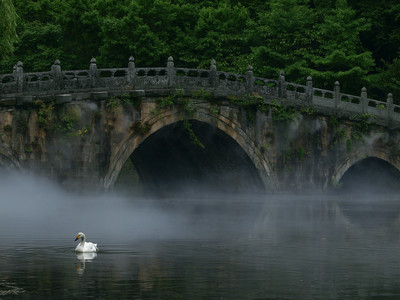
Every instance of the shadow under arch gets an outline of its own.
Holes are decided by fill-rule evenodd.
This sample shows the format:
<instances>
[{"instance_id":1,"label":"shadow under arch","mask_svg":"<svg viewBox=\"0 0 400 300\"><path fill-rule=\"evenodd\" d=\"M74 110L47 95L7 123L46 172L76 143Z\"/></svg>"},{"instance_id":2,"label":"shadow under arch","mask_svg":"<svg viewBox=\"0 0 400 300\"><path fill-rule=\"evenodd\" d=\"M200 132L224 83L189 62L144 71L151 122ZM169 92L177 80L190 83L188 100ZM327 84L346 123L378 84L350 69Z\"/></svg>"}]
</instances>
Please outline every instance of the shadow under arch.
<instances>
[{"instance_id":1,"label":"shadow under arch","mask_svg":"<svg viewBox=\"0 0 400 300\"><path fill-rule=\"evenodd\" d=\"M394 223L400 218L400 202L397 195L400 191L400 171L391 163L381 158L370 156L355 163L345 172L340 180L340 186L336 203L341 212L349 221L352 224L362 228L366 228L393 227Z\"/></svg>"},{"instance_id":2,"label":"shadow under arch","mask_svg":"<svg viewBox=\"0 0 400 300\"><path fill-rule=\"evenodd\" d=\"M332 176L331 184L335 187L340 186L343 181L343 177L349 170L355 166L359 166L363 161L367 160L374 160L383 162L384 166L386 162L386 167L393 170L394 174L396 169L400 174L400 159L392 160L391 150L387 147L377 147L366 151L354 151L345 159L343 159L341 163L337 165Z\"/></svg>"},{"instance_id":3,"label":"shadow under arch","mask_svg":"<svg viewBox=\"0 0 400 300\"><path fill-rule=\"evenodd\" d=\"M400 191L400 171L391 163L383 159L375 157L367 157L352 165L350 168L348 168L339 181L341 191L354 193L355 192L360 194L373 192L378 193L388 193Z\"/></svg>"},{"instance_id":4,"label":"shadow under arch","mask_svg":"<svg viewBox=\"0 0 400 300\"><path fill-rule=\"evenodd\" d=\"M233 121L221 114L216 114L210 113L209 109L199 106L190 121L197 121L205 123L220 130L228 136L232 138L246 154L255 167L262 182L264 189L268 190L272 190L276 188L277 182L275 177L271 170L270 164L244 130L242 130L240 124ZM167 126L185 120L185 114L176 110L171 109L158 115L143 120L142 122L148 122L151 126L150 131L143 135L132 134L125 138L119 145L118 150L111 157L109 167L106 174L103 179L103 185L106 190L111 189L114 185L120 172L122 167L136 149L147 139L158 131Z\"/></svg>"},{"instance_id":5,"label":"shadow under arch","mask_svg":"<svg viewBox=\"0 0 400 300\"><path fill-rule=\"evenodd\" d=\"M145 140L132 154L130 158L138 174L146 194L159 195L186 195L214 193L251 193L264 191L263 183L255 167L247 155L233 139L218 129L202 122L190 120L191 130L201 144L194 143L183 121L177 122L164 127Z\"/></svg>"}]
</instances>

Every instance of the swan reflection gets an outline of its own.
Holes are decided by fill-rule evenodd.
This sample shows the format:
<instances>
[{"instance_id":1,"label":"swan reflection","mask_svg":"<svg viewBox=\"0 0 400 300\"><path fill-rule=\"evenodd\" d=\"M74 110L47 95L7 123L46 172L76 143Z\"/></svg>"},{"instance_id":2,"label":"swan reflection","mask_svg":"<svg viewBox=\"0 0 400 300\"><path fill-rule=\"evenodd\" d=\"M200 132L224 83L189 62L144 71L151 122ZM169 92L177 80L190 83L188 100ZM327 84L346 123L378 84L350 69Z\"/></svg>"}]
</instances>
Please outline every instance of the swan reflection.
<instances>
[{"instance_id":1,"label":"swan reflection","mask_svg":"<svg viewBox=\"0 0 400 300\"><path fill-rule=\"evenodd\" d=\"M89 253L78 253L76 254L77 258L80 262L77 265L77 273L81 275L84 273L85 267L86 262L90 262L97 257L97 253L93 252Z\"/></svg>"}]
</instances>

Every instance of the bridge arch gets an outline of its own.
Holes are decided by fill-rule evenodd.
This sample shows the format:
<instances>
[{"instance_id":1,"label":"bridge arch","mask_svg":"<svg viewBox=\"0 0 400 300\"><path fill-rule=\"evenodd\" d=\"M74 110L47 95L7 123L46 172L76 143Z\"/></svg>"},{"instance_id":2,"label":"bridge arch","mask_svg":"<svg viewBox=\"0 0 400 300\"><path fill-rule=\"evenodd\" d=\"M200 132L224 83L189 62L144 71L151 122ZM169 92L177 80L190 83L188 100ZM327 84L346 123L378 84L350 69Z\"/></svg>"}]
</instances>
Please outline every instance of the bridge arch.
<instances>
[{"instance_id":1,"label":"bridge arch","mask_svg":"<svg viewBox=\"0 0 400 300\"><path fill-rule=\"evenodd\" d=\"M382 161L393 167L395 169L400 173L400 160L396 157L393 156L391 152L389 147L375 147L374 149L370 149L366 151L354 151L344 159L342 161L335 169L334 173L332 177L332 184L335 185L339 184L341 180L344 176L353 166L366 160L367 159L377 159Z\"/></svg>"},{"instance_id":2,"label":"bridge arch","mask_svg":"<svg viewBox=\"0 0 400 300\"><path fill-rule=\"evenodd\" d=\"M11 150L7 149L6 147L0 146L0 169L15 170L21 170L21 167L19 162L17 158L13 155Z\"/></svg>"},{"instance_id":3,"label":"bridge arch","mask_svg":"<svg viewBox=\"0 0 400 300\"><path fill-rule=\"evenodd\" d=\"M195 114L189 118L194 120L214 126L233 139L247 155L256 168L264 186L268 190L272 190L276 188L277 184L276 176L272 171L271 164L254 142L254 139L250 135L235 118L228 118L229 114L239 112L235 108L228 106L221 108L217 114L210 110L209 104L201 103L195 103L196 109ZM169 125L188 119L182 111L175 107L163 111L158 114L149 114L143 118L142 123L148 122L151 126L150 130L144 135L139 135L132 133L121 141L118 145L116 151L113 152L110 158L110 163L106 174L103 179L103 186L106 190L112 188L123 166L132 154L139 146L143 142L154 133Z\"/></svg>"}]
</instances>

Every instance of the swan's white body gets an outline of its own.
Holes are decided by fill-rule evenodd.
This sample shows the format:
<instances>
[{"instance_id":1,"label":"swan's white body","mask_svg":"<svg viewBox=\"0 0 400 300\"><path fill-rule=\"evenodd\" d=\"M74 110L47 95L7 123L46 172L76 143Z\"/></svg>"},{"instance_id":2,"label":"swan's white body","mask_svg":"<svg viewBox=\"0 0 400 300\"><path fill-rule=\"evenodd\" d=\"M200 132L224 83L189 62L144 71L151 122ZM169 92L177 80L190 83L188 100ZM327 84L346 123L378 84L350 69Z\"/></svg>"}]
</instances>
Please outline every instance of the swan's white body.
<instances>
[{"instance_id":1,"label":"swan's white body","mask_svg":"<svg viewBox=\"0 0 400 300\"><path fill-rule=\"evenodd\" d=\"M76 237L75 241L79 239L80 237L81 241L77 246L75 250L77 252L85 253L86 252L98 252L99 250L97 246L98 245L91 242L86 242L86 237L84 233L80 232L79 232Z\"/></svg>"}]
</instances>

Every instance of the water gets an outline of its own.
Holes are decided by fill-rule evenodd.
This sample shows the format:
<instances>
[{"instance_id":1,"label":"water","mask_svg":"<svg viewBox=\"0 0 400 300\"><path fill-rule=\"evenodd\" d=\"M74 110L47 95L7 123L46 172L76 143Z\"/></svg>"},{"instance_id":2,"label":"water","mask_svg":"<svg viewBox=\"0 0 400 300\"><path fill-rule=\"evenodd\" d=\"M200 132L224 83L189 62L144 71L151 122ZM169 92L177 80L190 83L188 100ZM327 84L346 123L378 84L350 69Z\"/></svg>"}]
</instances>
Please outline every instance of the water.
<instances>
[{"instance_id":1,"label":"water","mask_svg":"<svg viewBox=\"0 0 400 300\"><path fill-rule=\"evenodd\" d=\"M0 299L75 299L79 298L110 299L370 299L400 299L400 252L398 196L344 196L256 195L210 195L199 197L128 200L109 195L85 199L65 194L43 182L32 181L25 190L30 192L29 200L24 192L25 180L15 196L15 183L12 194L8 184L2 186L0 221ZM84 230L89 240L99 244L100 253L84 256L75 254L75 234Z\"/></svg>"}]
</instances>

